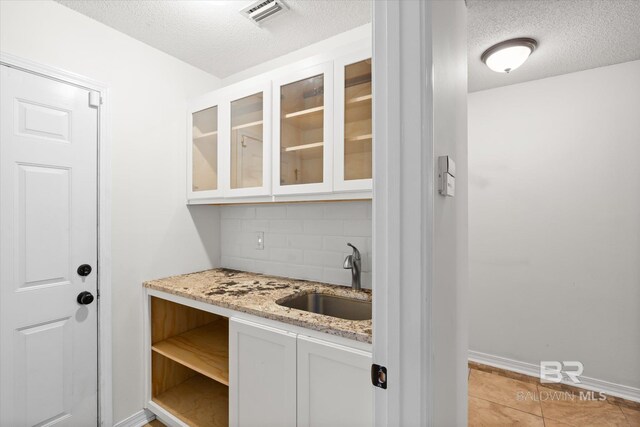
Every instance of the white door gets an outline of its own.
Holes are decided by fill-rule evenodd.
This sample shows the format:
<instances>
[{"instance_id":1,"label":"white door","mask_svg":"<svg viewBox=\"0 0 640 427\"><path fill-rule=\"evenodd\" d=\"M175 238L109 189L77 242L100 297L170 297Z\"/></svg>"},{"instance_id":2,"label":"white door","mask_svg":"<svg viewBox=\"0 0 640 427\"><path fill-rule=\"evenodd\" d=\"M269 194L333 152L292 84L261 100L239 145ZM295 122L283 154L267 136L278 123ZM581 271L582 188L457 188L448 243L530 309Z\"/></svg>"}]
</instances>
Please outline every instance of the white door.
<instances>
[{"instance_id":1,"label":"white door","mask_svg":"<svg viewBox=\"0 0 640 427\"><path fill-rule=\"evenodd\" d=\"M86 291L96 296L97 276L97 152L98 110L90 106L88 90L2 65L0 82L0 333L0 425L14 427L43 425L86 426L97 425L97 303L82 304L77 301L79 294ZM84 277L77 268L85 263L94 270Z\"/></svg>"},{"instance_id":2,"label":"white door","mask_svg":"<svg viewBox=\"0 0 640 427\"><path fill-rule=\"evenodd\" d=\"M272 427L295 427L296 423L296 334L236 319L229 321L230 343L229 355L230 365L229 389L230 412L230 426L235 427L253 427L257 426Z\"/></svg>"},{"instance_id":3,"label":"white door","mask_svg":"<svg viewBox=\"0 0 640 427\"><path fill-rule=\"evenodd\" d=\"M371 427L373 423L373 388L370 377L371 353L304 336L298 335L297 344L297 427Z\"/></svg>"}]
</instances>

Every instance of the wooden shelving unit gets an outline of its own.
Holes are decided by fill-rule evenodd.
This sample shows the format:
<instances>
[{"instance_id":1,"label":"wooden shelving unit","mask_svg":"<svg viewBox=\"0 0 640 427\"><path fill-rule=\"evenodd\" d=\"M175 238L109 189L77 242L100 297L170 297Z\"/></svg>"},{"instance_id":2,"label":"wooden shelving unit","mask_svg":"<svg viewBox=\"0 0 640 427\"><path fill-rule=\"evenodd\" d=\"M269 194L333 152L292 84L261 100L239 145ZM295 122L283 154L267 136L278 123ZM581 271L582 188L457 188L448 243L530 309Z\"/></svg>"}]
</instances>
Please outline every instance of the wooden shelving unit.
<instances>
[{"instance_id":1,"label":"wooden shelving unit","mask_svg":"<svg viewBox=\"0 0 640 427\"><path fill-rule=\"evenodd\" d=\"M196 140L200 140L217 136L218 131L213 131L211 132L204 133L197 135L195 135L193 139Z\"/></svg>"},{"instance_id":2,"label":"wooden shelving unit","mask_svg":"<svg viewBox=\"0 0 640 427\"><path fill-rule=\"evenodd\" d=\"M289 123L297 128L304 130L319 128L323 125L324 106L315 107L306 109L285 114L284 119Z\"/></svg>"},{"instance_id":3,"label":"wooden shelving unit","mask_svg":"<svg viewBox=\"0 0 640 427\"><path fill-rule=\"evenodd\" d=\"M228 322L225 318L167 339L153 345L152 350L199 373L228 386Z\"/></svg>"},{"instance_id":4,"label":"wooden shelving unit","mask_svg":"<svg viewBox=\"0 0 640 427\"><path fill-rule=\"evenodd\" d=\"M153 402L192 427L228 426L228 395L229 373L228 348L228 322L227 318L157 298L151 298L151 334L152 338L151 353L151 385Z\"/></svg>"},{"instance_id":5,"label":"wooden shelving unit","mask_svg":"<svg viewBox=\"0 0 640 427\"><path fill-rule=\"evenodd\" d=\"M202 426L228 426L228 391L227 387L201 375L196 375L181 383L154 397L154 401L178 417L191 426L197 427Z\"/></svg>"}]
</instances>

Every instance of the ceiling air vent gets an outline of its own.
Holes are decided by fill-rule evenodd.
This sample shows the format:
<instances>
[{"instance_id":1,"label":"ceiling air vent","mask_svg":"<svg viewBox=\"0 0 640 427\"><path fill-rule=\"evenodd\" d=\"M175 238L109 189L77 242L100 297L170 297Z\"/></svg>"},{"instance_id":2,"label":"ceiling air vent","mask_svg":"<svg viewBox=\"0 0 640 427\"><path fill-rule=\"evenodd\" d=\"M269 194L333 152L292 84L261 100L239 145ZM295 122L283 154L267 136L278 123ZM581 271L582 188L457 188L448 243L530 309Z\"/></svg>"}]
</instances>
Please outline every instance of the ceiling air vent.
<instances>
[{"instance_id":1,"label":"ceiling air vent","mask_svg":"<svg viewBox=\"0 0 640 427\"><path fill-rule=\"evenodd\" d=\"M252 3L240 10L240 13L259 26L265 21L286 12L289 8L282 0L259 0Z\"/></svg>"}]
</instances>

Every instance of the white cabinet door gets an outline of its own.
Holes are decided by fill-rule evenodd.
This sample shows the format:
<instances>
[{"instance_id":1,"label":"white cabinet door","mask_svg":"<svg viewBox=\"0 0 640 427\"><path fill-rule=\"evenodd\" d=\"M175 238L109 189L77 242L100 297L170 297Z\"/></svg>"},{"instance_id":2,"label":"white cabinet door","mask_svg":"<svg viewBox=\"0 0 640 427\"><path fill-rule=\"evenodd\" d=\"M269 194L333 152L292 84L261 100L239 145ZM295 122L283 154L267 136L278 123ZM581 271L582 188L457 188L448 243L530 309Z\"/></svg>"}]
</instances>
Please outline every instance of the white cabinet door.
<instances>
[{"instance_id":1,"label":"white cabinet door","mask_svg":"<svg viewBox=\"0 0 640 427\"><path fill-rule=\"evenodd\" d=\"M332 193L333 165L333 66L332 61L315 66L297 71L289 75L274 79L273 84L274 143L273 156L273 194L278 195L295 194Z\"/></svg>"},{"instance_id":2,"label":"white cabinet door","mask_svg":"<svg viewBox=\"0 0 640 427\"><path fill-rule=\"evenodd\" d=\"M334 122L335 126L334 147L334 191L372 190L372 146L373 142L372 121L372 74L371 49L366 49L357 53L337 59L334 63L335 71L335 115Z\"/></svg>"},{"instance_id":3,"label":"white cabinet door","mask_svg":"<svg viewBox=\"0 0 640 427\"><path fill-rule=\"evenodd\" d=\"M270 195L271 191L271 164L272 160L271 147L271 81L261 81L256 83L240 83L228 89L228 94L225 100L226 107L229 111L228 120L223 125L226 129L225 135L230 139L223 141L224 147L223 170L229 175L227 180L229 188L224 191L226 197L240 197Z\"/></svg>"},{"instance_id":4,"label":"white cabinet door","mask_svg":"<svg viewBox=\"0 0 640 427\"><path fill-rule=\"evenodd\" d=\"M231 318L229 324L229 372L230 376L229 383L230 425L244 427L262 426L269 427L296 426L296 334L242 320Z\"/></svg>"},{"instance_id":5,"label":"white cabinet door","mask_svg":"<svg viewBox=\"0 0 640 427\"><path fill-rule=\"evenodd\" d=\"M222 152L222 145L218 142L225 139L225 135L219 124L225 122L225 117L228 117L228 110L223 109L217 93L212 93L190 104L188 113L187 182L187 200L223 198L224 176L221 166Z\"/></svg>"},{"instance_id":6,"label":"white cabinet door","mask_svg":"<svg viewBox=\"0 0 640 427\"><path fill-rule=\"evenodd\" d=\"M371 354L367 352L350 348L305 336L298 336L297 363L297 426L302 427L340 427L373 426L373 389L370 378Z\"/></svg>"}]
</instances>

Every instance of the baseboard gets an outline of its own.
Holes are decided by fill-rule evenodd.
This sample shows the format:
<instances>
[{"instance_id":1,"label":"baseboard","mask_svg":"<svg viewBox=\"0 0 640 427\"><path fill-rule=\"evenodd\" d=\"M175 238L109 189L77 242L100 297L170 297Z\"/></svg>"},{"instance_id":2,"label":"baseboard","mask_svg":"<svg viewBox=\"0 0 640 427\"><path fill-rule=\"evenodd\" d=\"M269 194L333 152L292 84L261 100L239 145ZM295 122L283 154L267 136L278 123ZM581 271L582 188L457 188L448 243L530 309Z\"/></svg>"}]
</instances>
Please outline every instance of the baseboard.
<instances>
[{"instance_id":1,"label":"baseboard","mask_svg":"<svg viewBox=\"0 0 640 427\"><path fill-rule=\"evenodd\" d=\"M148 423L156 418L154 414L146 409L142 409L125 419L115 424L114 427L141 427Z\"/></svg>"},{"instance_id":2,"label":"baseboard","mask_svg":"<svg viewBox=\"0 0 640 427\"><path fill-rule=\"evenodd\" d=\"M636 402L640 402L640 389L628 386L613 383L593 378L580 376L581 384L575 384L568 380L563 380L563 384L598 392ZM522 374L534 377L539 378L540 374L540 367L537 365L497 356L470 350L467 357L471 361Z\"/></svg>"}]
</instances>

